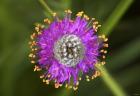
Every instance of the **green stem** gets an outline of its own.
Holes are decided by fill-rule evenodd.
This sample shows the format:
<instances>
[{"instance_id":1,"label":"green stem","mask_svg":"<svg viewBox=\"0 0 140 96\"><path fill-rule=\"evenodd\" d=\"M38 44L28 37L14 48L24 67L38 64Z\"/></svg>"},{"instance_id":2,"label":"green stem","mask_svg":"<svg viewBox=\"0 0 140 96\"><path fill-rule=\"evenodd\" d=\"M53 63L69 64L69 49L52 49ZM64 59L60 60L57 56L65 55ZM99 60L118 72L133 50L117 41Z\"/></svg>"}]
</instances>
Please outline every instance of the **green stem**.
<instances>
[{"instance_id":1,"label":"green stem","mask_svg":"<svg viewBox=\"0 0 140 96\"><path fill-rule=\"evenodd\" d=\"M109 35L110 34L112 30L119 21L124 14L131 4L132 4L133 0L121 0L121 1L110 16L109 16L108 20L104 23L100 31L100 35L101 34ZM101 71L102 75L102 78L103 80L107 85L113 93L115 96L126 96L125 92L123 90L111 76L108 72L104 66L97 66L97 69Z\"/></svg>"},{"instance_id":2,"label":"green stem","mask_svg":"<svg viewBox=\"0 0 140 96\"><path fill-rule=\"evenodd\" d=\"M44 0L39 0L40 4L44 7L47 12L51 14L49 15L53 15L53 12Z\"/></svg>"},{"instance_id":3,"label":"green stem","mask_svg":"<svg viewBox=\"0 0 140 96\"><path fill-rule=\"evenodd\" d=\"M110 74L108 72L104 66L96 66L101 73L102 77L103 80L113 93L115 96L128 96L124 93L123 89L118 85L120 84L116 84L118 83L113 79L115 78L112 78Z\"/></svg>"},{"instance_id":4,"label":"green stem","mask_svg":"<svg viewBox=\"0 0 140 96\"><path fill-rule=\"evenodd\" d=\"M133 0L121 0L120 2L113 12L109 17L106 22L105 22L101 28L100 33L101 34L109 35L112 30L119 21L124 14L131 4L132 4Z\"/></svg>"}]
</instances>

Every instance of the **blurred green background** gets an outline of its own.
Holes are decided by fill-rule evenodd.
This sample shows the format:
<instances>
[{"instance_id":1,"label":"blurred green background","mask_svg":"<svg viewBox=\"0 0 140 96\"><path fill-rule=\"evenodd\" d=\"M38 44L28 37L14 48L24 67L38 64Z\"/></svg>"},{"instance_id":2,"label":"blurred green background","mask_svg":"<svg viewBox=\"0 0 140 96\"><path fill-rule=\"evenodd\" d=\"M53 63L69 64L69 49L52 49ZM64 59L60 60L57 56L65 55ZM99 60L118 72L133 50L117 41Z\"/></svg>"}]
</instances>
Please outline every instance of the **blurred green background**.
<instances>
[{"instance_id":1,"label":"blurred green background","mask_svg":"<svg viewBox=\"0 0 140 96\"><path fill-rule=\"evenodd\" d=\"M28 43L30 35L34 29L34 22L42 22L45 17L43 8L37 0L0 0L0 96L114 96L110 90L100 77L90 82L86 82L85 80L81 81L79 88L76 92L68 90L64 88L56 89L51 85L46 85L39 79L39 75L37 72L33 72L33 66L30 62L28 58L29 49L28 47ZM109 44L110 46L108 50L109 52L107 58L107 64L105 65L107 69L112 76L125 91L128 95L133 96L140 96L140 0L132 0L133 1L123 13L122 15L118 16L119 12L121 12L120 8L125 6L123 5L118 5L123 1L127 3L131 0L45 0L49 6L55 11L61 14L66 9L72 9L73 13L77 14L75 13L82 10L91 17L95 17L103 26L102 33L104 30L109 32ZM110 24L114 25L109 29L105 29L110 26ZM111 15L114 11L115 14ZM113 23L105 23L107 22L111 22ZM119 6L117 10L117 6Z\"/></svg>"}]
</instances>

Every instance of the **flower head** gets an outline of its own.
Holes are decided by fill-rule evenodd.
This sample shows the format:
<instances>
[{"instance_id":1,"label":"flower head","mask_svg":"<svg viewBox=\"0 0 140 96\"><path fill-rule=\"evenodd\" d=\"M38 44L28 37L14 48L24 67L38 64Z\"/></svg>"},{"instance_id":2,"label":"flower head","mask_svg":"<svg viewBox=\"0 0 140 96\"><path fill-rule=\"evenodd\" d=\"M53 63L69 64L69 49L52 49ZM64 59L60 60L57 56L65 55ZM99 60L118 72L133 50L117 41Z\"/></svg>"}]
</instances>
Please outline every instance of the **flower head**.
<instances>
[{"instance_id":1,"label":"flower head","mask_svg":"<svg viewBox=\"0 0 140 96\"><path fill-rule=\"evenodd\" d=\"M95 64L96 64L100 61L99 57L105 58L105 56L101 54L108 52L101 47L108 47L108 45L109 44L103 43L107 41L107 39L104 35L100 36L99 37L96 33L99 26L97 21L93 18L90 21L88 16L87 15L83 15L83 12L78 12L75 19L71 19L71 13L73 13L69 10L67 10L66 9L64 18L60 20L56 14L54 14L54 19L52 22L48 19L44 20L45 24L43 25L37 24L36 28L35 28L37 32L32 34L31 37L32 41L30 42L29 43L32 50L31 54L28 56L32 58L31 63L36 63L34 70L35 71L41 71L42 73L43 74L39 77L43 79L43 83L44 81L47 85L51 81L55 82L55 87L57 88L65 84L66 87L75 89L76 90L82 77L80 76L85 75L87 81L96 77L100 75L99 71L95 71ZM105 64L105 62L101 62L101 64Z\"/></svg>"}]
</instances>

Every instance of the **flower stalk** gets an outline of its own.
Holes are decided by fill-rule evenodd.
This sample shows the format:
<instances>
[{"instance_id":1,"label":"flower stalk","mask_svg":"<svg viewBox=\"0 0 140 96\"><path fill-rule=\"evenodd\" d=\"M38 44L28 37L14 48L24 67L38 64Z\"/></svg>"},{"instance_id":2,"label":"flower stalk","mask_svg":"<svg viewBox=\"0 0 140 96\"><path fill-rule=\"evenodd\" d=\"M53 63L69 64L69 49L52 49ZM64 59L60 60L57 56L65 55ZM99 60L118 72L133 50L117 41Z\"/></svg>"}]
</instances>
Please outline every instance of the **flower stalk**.
<instances>
[{"instance_id":1,"label":"flower stalk","mask_svg":"<svg viewBox=\"0 0 140 96\"><path fill-rule=\"evenodd\" d=\"M124 14L133 2L135 0L121 0L120 2L116 7L112 13L107 20L103 25L99 33L102 34L109 35L115 26L119 21Z\"/></svg>"},{"instance_id":2,"label":"flower stalk","mask_svg":"<svg viewBox=\"0 0 140 96\"><path fill-rule=\"evenodd\" d=\"M53 12L46 2L43 0L39 0L40 3L44 8L47 12L48 13L51 15L53 15Z\"/></svg>"},{"instance_id":3,"label":"flower stalk","mask_svg":"<svg viewBox=\"0 0 140 96\"><path fill-rule=\"evenodd\" d=\"M98 66L98 63L96 66L99 71L101 72L101 76L106 85L108 86L114 95L115 96L126 96L126 95L122 88L121 89L121 85L120 87L118 83L117 85L117 83L114 79L109 73L105 67L103 66Z\"/></svg>"}]
</instances>

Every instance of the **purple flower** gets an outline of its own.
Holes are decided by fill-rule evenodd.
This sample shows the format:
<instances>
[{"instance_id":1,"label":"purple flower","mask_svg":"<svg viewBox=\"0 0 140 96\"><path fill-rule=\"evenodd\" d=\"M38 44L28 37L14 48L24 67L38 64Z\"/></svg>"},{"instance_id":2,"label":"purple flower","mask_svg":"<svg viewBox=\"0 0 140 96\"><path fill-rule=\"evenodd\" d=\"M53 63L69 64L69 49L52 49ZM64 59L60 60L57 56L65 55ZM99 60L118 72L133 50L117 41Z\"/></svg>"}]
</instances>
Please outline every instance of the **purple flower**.
<instances>
[{"instance_id":1,"label":"purple flower","mask_svg":"<svg viewBox=\"0 0 140 96\"><path fill-rule=\"evenodd\" d=\"M108 48L108 45L103 43L103 42L107 41L107 39L104 35L100 36L97 35L96 32L98 28L99 27L98 22L93 19L92 18L89 22L89 18L81 12L78 13L75 19L71 19L71 12L70 10L66 10L66 12L65 17L61 20L56 16L54 16L54 21L50 22L51 21L47 19L43 20L48 24L48 26L44 25L40 25L38 24L36 28L37 33L33 33L31 36L32 42L30 42L32 53L28 56L32 58L32 59L37 58L37 59L34 71L38 71L42 70L42 74L44 74L39 77L42 78L44 83L45 81L48 85L50 81L54 81L55 83L55 87L57 88L61 86L62 84L66 84L66 87L71 88L73 87L74 90L76 90L82 75L87 74L86 77L87 81L96 77L99 75L99 72L95 70L95 64L97 64L100 60L98 58L102 56L104 58L106 57L101 53L106 53L106 50L100 50L103 46ZM35 59L30 62L35 63ZM104 64L104 62L101 63Z\"/></svg>"}]
</instances>

